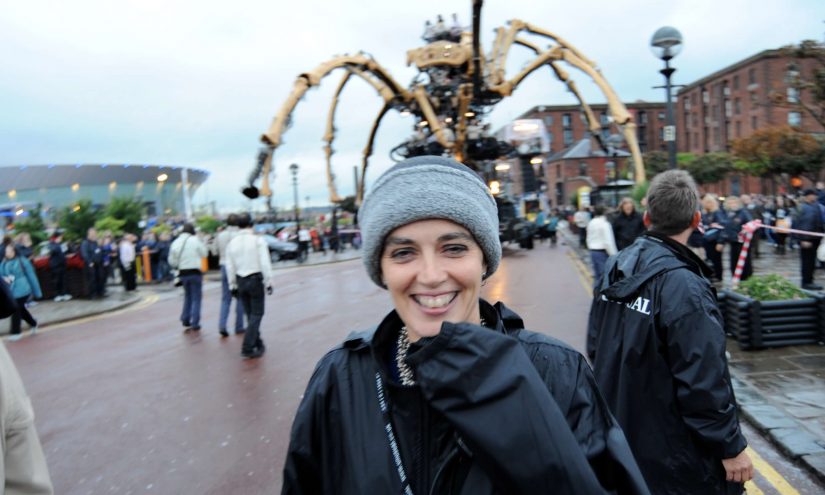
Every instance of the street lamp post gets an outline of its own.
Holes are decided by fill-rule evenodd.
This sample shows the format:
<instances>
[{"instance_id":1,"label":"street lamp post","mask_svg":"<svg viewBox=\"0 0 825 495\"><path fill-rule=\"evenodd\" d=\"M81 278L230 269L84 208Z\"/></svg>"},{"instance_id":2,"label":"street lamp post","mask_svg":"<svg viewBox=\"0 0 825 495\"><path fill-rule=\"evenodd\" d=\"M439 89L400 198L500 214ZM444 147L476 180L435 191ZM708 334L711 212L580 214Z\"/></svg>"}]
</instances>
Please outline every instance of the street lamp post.
<instances>
[{"instance_id":1,"label":"street lamp post","mask_svg":"<svg viewBox=\"0 0 825 495\"><path fill-rule=\"evenodd\" d=\"M668 154L668 164L670 169L676 169L676 144L675 125L673 112L672 95L671 76L676 70L670 66L670 60L674 57L681 51L682 43L682 35L678 30L672 27L666 26L657 30L654 34L651 40L651 48L654 54L665 62L665 68L660 71L665 77L666 103L666 126L664 130L664 139L667 144Z\"/></svg>"},{"instance_id":2,"label":"street lamp post","mask_svg":"<svg viewBox=\"0 0 825 495\"><path fill-rule=\"evenodd\" d=\"M292 181L294 196L294 213L296 224L296 233L300 230L299 209L298 198L297 179L297 175L299 168L298 164L294 163L290 165L289 169L292 175Z\"/></svg>"}]
</instances>

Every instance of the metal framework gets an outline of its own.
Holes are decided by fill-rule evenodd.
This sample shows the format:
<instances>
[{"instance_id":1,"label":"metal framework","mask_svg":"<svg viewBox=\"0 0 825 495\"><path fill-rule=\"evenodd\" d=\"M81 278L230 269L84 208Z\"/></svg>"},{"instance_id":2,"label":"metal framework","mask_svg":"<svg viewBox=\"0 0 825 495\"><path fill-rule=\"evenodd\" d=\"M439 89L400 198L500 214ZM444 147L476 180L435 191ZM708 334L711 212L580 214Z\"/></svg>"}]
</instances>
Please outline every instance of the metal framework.
<instances>
[{"instance_id":1,"label":"metal framework","mask_svg":"<svg viewBox=\"0 0 825 495\"><path fill-rule=\"evenodd\" d=\"M326 130L323 136L329 197L332 202L340 201L332 166L336 111L345 87L354 79L360 79L372 86L384 103L374 121L364 150L357 182L356 204L363 200L365 179L377 132L384 117L390 110L412 113L416 118L414 137L394 148L393 153L401 158L423 154L443 154L452 156L469 166L480 169L483 162L507 153L507 146L497 141L483 130L482 117L491 107L517 90L520 83L541 67L548 66L554 75L578 100L592 135L606 150L606 143L601 142L602 127L568 73L560 65L565 64L583 73L593 81L605 97L612 125L623 134L634 163L636 182L644 182L645 173L632 117L595 64L568 42L551 32L519 20L512 20L498 30L490 52L486 57L481 53L479 28L482 0L473 0L473 25L470 33L456 25L447 29L440 17L435 25L428 24L424 37L427 45L407 52L407 65L415 64L420 72L408 88L403 87L373 58L365 54L338 56L299 76L289 96L262 137L264 146L244 194L255 198L259 193L253 183L262 177L260 195L271 196L269 181L275 151L282 143L282 137L290 126L291 116L305 93L335 71L341 69L344 73L335 92L327 115ZM515 45L533 51L534 57L518 74L508 78L505 69L508 56ZM549 43L546 49L541 48L540 42Z\"/></svg>"}]
</instances>

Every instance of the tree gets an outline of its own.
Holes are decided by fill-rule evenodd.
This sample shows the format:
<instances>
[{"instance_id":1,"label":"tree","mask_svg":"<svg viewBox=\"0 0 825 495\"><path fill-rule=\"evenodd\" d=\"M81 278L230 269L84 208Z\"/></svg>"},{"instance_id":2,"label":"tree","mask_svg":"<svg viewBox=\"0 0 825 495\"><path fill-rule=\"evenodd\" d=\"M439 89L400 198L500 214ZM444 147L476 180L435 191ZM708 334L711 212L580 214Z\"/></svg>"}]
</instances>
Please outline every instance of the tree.
<instances>
[{"instance_id":1,"label":"tree","mask_svg":"<svg viewBox=\"0 0 825 495\"><path fill-rule=\"evenodd\" d=\"M216 232L218 228L222 225L222 221L218 220L211 216L205 215L197 218L195 223L197 227L201 232L208 233L212 233Z\"/></svg>"},{"instance_id":2,"label":"tree","mask_svg":"<svg viewBox=\"0 0 825 495\"><path fill-rule=\"evenodd\" d=\"M648 178L652 178L659 173L668 170L669 165L668 162L668 153L661 151L648 151L643 154L643 159L646 175Z\"/></svg>"},{"instance_id":3,"label":"tree","mask_svg":"<svg viewBox=\"0 0 825 495\"><path fill-rule=\"evenodd\" d=\"M13 223L15 233L27 233L31 236L33 244L36 245L47 239L47 235L45 229L45 224L42 217L40 203L34 208L28 211L28 217L17 220Z\"/></svg>"},{"instance_id":4,"label":"tree","mask_svg":"<svg viewBox=\"0 0 825 495\"><path fill-rule=\"evenodd\" d=\"M819 173L823 166L823 158L825 154L824 144L811 135L788 126L762 128L747 137L732 141L732 149L738 160L736 164L737 168L750 175L761 176L799 175L807 178L812 181L816 181Z\"/></svg>"},{"instance_id":5,"label":"tree","mask_svg":"<svg viewBox=\"0 0 825 495\"><path fill-rule=\"evenodd\" d=\"M720 152L710 153L697 156L693 159L686 162L684 167L691 175L698 184L708 184L720 181L726 178L729 173L735 170L734 165L734 158L728 153Z\"/></svg>"},{"instance_id":6,"label":"tree","mask_svg":"<svg viewBox=\"0 0 825 495\"><path fill-rule=\"evenodd\" d=\"M58 224L63 229L66 240L71 241L81 240L85 238L87 230L94 226L100 215L100 211L94 207L91 200L87 199L79 200L75 205L63 208L58 215Z\"/></svg>"},{"instance_id":7,"label":"tree","mask_svg":"<svg viewBox=\"0 0 825 495\"><path fill-rule=\"evenodd\" d=\"M825 45L814 40L804 40L797 45L793 45L783 48L784 53L796 60L788 68L787 82L790 87L795 88L798 95L797 101L786 101L787 105L799 106L812 116L821 126L825 127ZM806 73L804 67L806 60L813 60L813 70Z\"/></svg>"},{"instance_id":8,"label":"tree","mask_svg":"<svg viewBox=\"0 0 825 495\"><path fill-rule=\"evenodd\" d=\"M115 197L111 201L104 210L103 215L109 217L124 221L122 228L124 232L134 233L138 233L140 230L139 224L142 219L145 208L143 204L138 200L130 197Z\"/></svg>"},{"instance_id":9,"label":"tree","mask_svg":"<svg viewBox=\"0 0 825 495\"><path fill-rule=\"evenodd\" d=\"M353 214L357 213L358 209L355 202L355 196L351 195L340 199L337 203L337 207L342 210Z\"/></svg>"},{"instance_id":10,"label":"tree","mask_svg":"<svg viewBox=\"0 0 825 495\"><path fill-rule=\"evenodd\" d=\"M120 219L110 216L106 216L97 220L94 225L95 229L99 232L109 232L113 236L121 236L124 232L125 220Z\"/></svg>"}]
</instances>

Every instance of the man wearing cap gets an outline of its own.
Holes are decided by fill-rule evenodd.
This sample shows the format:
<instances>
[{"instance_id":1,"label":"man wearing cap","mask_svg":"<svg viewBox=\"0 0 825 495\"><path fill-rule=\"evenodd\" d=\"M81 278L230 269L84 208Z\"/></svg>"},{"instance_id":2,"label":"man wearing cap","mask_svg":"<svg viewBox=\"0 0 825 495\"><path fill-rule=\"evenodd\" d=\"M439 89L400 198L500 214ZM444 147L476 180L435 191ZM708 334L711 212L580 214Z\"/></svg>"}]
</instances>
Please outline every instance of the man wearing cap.
<instances>
[{"instance_id":1,"label":"man wearing cap","mask_svg":"<svg viewBox=\"0 0 825 495\"><path fill-rule=\"evenodd\" d=\"M823 233L823 207L819 203L816 189L810 188L803 191L803 201L793 225L795 229L815 233ZM801 285L803 289L812 290L822 290L822 286L814 282L814 273L816 261L816 253L822 238L818 236L805 234L794 234L795 238L799 241L801 270Z\"/></svg>"}]
</instances>

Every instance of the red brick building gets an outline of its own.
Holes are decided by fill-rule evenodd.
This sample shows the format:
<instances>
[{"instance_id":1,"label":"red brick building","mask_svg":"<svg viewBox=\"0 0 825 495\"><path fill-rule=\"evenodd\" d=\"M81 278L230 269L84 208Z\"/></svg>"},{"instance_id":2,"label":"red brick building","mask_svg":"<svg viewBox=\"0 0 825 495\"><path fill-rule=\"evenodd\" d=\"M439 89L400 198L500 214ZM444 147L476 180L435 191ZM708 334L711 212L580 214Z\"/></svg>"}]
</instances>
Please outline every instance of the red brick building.
<instances>
[{"instance_id":1,"label":"red brick building","mask_svg":"<svg viewBox=\"0 0 825 495\"><path fill-rule=\"evenodd\" d=\"M805 132L823 134L825 129L800 107L800 98L811 98L810 94L801 94L788 83L798 75L810 79L818 63L813 59L799 59L791 57L778 50L766 50L711 74L682 88L678 93L676 110L677 147L679 151L699 154L722 151L730 151L732 140L745 137L762 128L786 125L797 127ZM706 187L708 191L724 194L764 193L769 194L774 192L775 184L766 179L733 174L729 179Z\"/></svg>"},{"instance_id":2,"label":"red brick building","mask_svg":"<svg viewBox=\"0 0 825 495\"><path fill-rule=\"evenodd\" d=\"M538 119L544 122L551 139L551 152L558 152L571 146L590 135L584 115L579 105L542 105L531 108L517 119ZM639 101L625 104L637 125L637 135L641 151L665 150L666 146L662 139L665 122L665 103ZM611 132L616 133L608 127L609 119L607 105L603 104L590 105L592 111L599 120L602 126L602 137L606 138Z\"/></svg>"}]
</instances>

